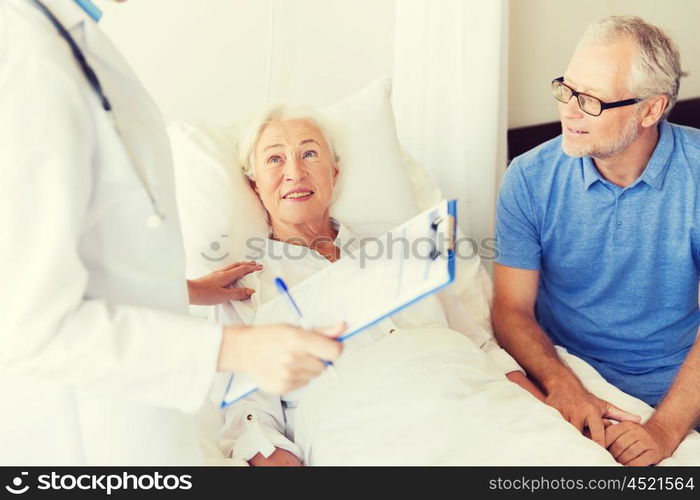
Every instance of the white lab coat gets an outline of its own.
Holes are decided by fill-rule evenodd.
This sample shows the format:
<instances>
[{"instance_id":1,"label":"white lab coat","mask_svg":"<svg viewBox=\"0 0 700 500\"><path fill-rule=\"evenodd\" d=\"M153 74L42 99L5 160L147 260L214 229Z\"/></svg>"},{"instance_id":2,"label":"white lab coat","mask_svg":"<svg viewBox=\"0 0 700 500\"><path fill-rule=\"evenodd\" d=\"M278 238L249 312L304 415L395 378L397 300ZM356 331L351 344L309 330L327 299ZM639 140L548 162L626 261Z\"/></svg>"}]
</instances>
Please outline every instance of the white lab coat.
<instances>
[{"instance_id":1,"label":"white lab coat","mask_svg":"<svg viewBox=\"0 0 700 500\"><path fill-rule=\"evenodd\" d=\"M43 0L81 46L113 106L117 129L83 74L66 43L40 11L25 0L0 0L0 344L0 464L170 464L199 463L200 456L194 415L204 399L213 379L221 336L221 327L185 315L187 310L183 249L175 203L169 143L158 111L124 61L92 21L73 1ZM154 208L137 172L142 171L166 219L157 227L152 227Z\"/></svg>"}]
</instances>

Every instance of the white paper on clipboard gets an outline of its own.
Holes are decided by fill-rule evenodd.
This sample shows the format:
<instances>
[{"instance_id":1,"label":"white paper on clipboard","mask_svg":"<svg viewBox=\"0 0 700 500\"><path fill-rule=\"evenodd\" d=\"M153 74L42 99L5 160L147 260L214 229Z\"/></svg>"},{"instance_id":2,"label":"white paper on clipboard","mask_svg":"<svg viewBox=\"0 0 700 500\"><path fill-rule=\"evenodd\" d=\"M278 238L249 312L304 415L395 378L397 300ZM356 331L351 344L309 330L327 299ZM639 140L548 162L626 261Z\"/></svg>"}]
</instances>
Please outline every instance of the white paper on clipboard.
<instances>
[{"instance_id":1,"label":"white paper on clipboard","mask_svg":"<svg viewBox=\"0 0 700 500\"><path fill-rule=\"evenodd\" d=\"M380 237L365 240L361 249L355 252L355 258L341 259L290 289L290 293L303 312L305 327L327 326L345 321L347 328L342 340L361 333L374 324L450 284L454 279L454 243L456 223L456 200L443 200L433 208L420 214ZM259 306L253 325L277 323L299 324L299 319L282 295ZM221 402L222 409L257 390L255 382L245 375L232 374Z\"/></svg>"}]
</instances>

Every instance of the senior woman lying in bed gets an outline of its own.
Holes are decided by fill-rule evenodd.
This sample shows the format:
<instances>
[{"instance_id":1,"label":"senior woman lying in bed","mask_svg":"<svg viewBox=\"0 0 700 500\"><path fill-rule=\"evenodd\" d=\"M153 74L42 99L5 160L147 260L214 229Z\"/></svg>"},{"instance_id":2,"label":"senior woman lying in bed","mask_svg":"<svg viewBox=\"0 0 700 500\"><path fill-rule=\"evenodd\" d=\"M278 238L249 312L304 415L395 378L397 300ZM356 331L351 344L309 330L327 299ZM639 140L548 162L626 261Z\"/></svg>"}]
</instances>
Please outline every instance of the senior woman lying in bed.
<instances>
[{"instance_id":1,"label":"senior woman lying in bed","mask_svg":"<svg viewBox=\"0 0 700 500\"><path fill-rule=\"evenodd\" d=\"M241 459L253 465L358 464L616 464L604 448L585 438L552 408L537 400L541 395L510 357L494 343L489 334L470 320L448 289L437 296L428 297L361 334L347 340L343 356L335 363L337 377L326 372L304 388L281 397L258 392L226 408L218 445L226 456ZM331 134L318 117L277 107L260 116L242 136L241 151L250 182L268 213L269 239L265 256L256 256L264 269L243 279L243 285L257 291L250 301L230 303L218 310L221 321L251 322L259 305L277 296L273 280L280 275L291 287L341 258L351 258L358 244L345 246L353 238L342 222L329 217L340 166Z\"/></svg>"}]
</instances>

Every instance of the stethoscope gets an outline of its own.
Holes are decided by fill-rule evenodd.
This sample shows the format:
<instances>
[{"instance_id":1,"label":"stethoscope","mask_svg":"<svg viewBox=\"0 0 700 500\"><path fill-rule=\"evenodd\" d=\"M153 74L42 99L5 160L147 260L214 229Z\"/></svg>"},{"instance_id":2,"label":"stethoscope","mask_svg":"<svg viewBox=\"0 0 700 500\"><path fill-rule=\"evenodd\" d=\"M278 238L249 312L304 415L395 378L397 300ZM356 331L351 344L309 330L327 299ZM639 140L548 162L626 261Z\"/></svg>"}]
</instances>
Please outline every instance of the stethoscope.
<instances>
[{"instance_id":1,"label":"stethoscope","mask_svg":"<svg viewBox=\"0 0 700 500\"><path fill-rule=\"evenodd\" d=\"M54 26L57 30L59 34L67 43L70 47L74 57L78 63L82 71L93 90L98 97L104 110L111 115L112 111L112 107L110 102L104 92L98 77L87 61L83 52L66 29L50 10L39 0L30 0L47 18ZM145 176L138 167L136 168L140 180L150 199L154 213L147 220L147 224L151 227L156 228L165 220L165 216L160 210L155 197L149 186Z\"/></svg>"}]
</instances>

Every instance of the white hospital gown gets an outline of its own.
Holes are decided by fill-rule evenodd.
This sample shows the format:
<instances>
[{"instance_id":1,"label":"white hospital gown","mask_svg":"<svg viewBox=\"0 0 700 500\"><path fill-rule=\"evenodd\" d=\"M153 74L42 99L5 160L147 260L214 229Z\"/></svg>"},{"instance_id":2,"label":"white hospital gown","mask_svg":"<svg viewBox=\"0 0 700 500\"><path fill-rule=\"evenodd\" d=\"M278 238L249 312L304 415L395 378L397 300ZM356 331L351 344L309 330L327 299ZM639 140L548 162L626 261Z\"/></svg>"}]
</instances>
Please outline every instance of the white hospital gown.
<instances>
[{"instance_id":1,"label":"white hospital gown","mask_svg":"<svg viewBox=\"0 0 700 500\"><path fill-rule=\"evenodd\" d=\"M552 409L543 405L505 378L504 374L521 369L516 362L496 344L489 332L472 322L448 289L427 298L381 322L369 330L347 340L343 355L335 363L338 379L326 372L305 387L282 397L258 392L224 409L224 423L217 443L224 456L246 462L258 452L268 457L276 447L290 451L307 464L342 464L519 463L528 455L526 439L513 455L492 446L491 433L482 425L484 420L491 421L496 432L506 425L522 436L534 425L563 425L565 437L578 445L583 442L584 452L576 463L610 463L609 457L597 451ZM264 267L263 271L247 277L239 284L257 290L251 300L218 307L218 320L225 323L252 321L259 305L277 296L274 280L279 275L292 287L332 263L311 250L270 240L265 257L257 259ZM344 246L351 236L341 224L335 244L341 249L341 258L351 258L356 245ZM221 395L220 384L212 392L212 400L218 402ZM484 451L490 447L499 450L490 460ZM552 448L561 448L561 442L553 433ZM467 450L464 441L479 447L479 451ZM533 435L533 447L543 438ZM547 463L548 456L536 463ZM516 425L512 413L518 414ZM561 463L554 457L551 463Z\"/></svg>"}]
</instances>

